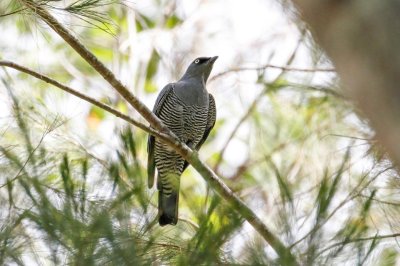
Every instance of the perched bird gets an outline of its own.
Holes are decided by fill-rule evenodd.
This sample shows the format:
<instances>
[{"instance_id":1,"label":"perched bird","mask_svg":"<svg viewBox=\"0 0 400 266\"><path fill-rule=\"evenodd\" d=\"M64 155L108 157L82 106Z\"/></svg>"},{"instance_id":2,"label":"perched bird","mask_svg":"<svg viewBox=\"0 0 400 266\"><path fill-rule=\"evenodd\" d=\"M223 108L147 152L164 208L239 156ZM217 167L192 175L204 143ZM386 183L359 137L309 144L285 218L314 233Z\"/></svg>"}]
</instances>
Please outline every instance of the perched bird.
<instances>
[{"instance_id":1,"label":"perched bird","mask_svg":"<svg viewBox=\"0 0 400 266\"><path fill-rule=\"evenodd\" d=\"M152 112L183 142L187 144L191 149L198 151L207 138L216 121L216 108L213 96L206 91L206 82L211 72L214 63L219 56L213 57L199 57L192 62L180 80L174 83L167 84L159 94ZM148 184L149 188L153 188L155 169L156 167L158 172L157 183L157 188L159 192L158 202L159 206L159 224L162 226L169 224L176 225L178 218L178 204L179 198L180 176L189 164L179 154L162 142L153 136L149 136L148 141Z\"/></svg>"}]
</instances>

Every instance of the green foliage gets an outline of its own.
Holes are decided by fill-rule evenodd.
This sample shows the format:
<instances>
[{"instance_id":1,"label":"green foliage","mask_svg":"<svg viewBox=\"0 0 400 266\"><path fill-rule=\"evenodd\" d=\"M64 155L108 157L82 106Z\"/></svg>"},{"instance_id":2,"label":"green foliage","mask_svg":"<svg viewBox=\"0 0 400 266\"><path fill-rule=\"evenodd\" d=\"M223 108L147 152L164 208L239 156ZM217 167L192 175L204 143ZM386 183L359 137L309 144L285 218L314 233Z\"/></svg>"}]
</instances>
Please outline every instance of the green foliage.
<instances>
[{"instance_id":1,"label":"green foliage","mask_svg":"<svg viewBox=\"0 0 400 266\"><path fill-rule=\"evenodd\" d=\"M174 14L167 18L167 19L165 23L166 28L171 29L175 28L177 26L183 22L176 14Z\"/></svg>"},{"instance_id":2,"label":"green foliage","mask_svg":"<svg viewBox=\"0 0 400 266\"><path fill-rule=\"evenodd\" d=\"M156 50L154 49L153 48L150 59L147 65L146 71L146 75L145 84L144 88L147 93L154 93L156 90L157 92L157 87L154 82L153 79L156 73L157 73L159 61L160 61L160 57Z\"/></svg>"},{"instance_id":3,"label":"green foliage","mask_svg":"<svg viewBox=\"0 0 400 266\"><path fill-rule=\"evenodd\" d=\"M150 29L154 28L156 25L155 21L154 21L148 17L140 13L137 13L136 16L137 16L136 21L136 30L139 32Z\"/></svg>"},{"instance_id":4,"label":"green foliage","mask_svg":"<svg viewBox=\"0 0 400 266\"><path fill-rule=\"evenodd\" d=\"M213 196L206 215L198 214L199 226L185 225L186 221L180 221L181 225L176 228L161 228L157 225L149 226L155 218L155 212L145 181L145 171L139 162L136 139L133 131L129 128L121 132L120 138L121 146L116 152L118 158L106 161L105 170L96 174L97 162L86 157L81 158L81 153L76 159L65 153L60 158L59 163L47 157L46 144L40 143L40 152L34 145L27 129L32 122L23 117L16 101L14 110L20 125L16 131L26 138L19 148L26 146L28 157L24 163L21 155L2 147L3 163L8 165L8 172L18 172L14 179L8 179L3 188L8 194L6 198L8 205L3 207L3 211L9 214L4 224L0 241L3 243L1 261L5 263L22 263L22 249L29 247L33 249L40 243L49 260L55 264L65 263L72 264L97 265L101 264L146 265L155 260L164 261L174 261L181 265L203 262L206 257L211 265L214 261L225 261L223 246L243 222L225 206L218 197ZM101 174L101 180L108 187L105 198L94 198L96 184L94 180L97 174ZM23 232L34 229L37 235L34 241Z\"/></svg>"},{"instance_id":5,"label":"green foliage","mask_svg":"<svg viewBox=\"0 0 400 266\"><path fill-rule=\"evenodd\" d=\"M379 261L379 266L392 266L396 265L396 261L398 256L398 252L393 248L387 248L383 250L382 255Z\"/></svg>"}]
</instances>

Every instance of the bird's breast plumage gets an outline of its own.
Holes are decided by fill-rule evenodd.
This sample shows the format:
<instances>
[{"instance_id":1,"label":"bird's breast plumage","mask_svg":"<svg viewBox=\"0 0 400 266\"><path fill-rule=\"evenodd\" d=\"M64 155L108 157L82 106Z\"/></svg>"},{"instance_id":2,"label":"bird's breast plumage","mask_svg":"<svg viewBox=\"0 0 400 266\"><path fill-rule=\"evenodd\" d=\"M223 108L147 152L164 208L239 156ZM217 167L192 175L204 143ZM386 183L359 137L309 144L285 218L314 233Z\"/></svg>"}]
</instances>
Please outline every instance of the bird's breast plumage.
<instances>
[{"instance_id":1,"label":"bird's breast plumage","mask_svg":"<svg viewBox=\"0 0 400 266\"><path fill-rule=\"evenodd\" d=\"M207 125L208 111L208 106L204 106L192 105L186 103L178 97L173 90L165 101L165 105L159 116L162 121L184 142L190 141L196 144L200 141L204 133L205 129Z\"/></svg>"}]
</instances>

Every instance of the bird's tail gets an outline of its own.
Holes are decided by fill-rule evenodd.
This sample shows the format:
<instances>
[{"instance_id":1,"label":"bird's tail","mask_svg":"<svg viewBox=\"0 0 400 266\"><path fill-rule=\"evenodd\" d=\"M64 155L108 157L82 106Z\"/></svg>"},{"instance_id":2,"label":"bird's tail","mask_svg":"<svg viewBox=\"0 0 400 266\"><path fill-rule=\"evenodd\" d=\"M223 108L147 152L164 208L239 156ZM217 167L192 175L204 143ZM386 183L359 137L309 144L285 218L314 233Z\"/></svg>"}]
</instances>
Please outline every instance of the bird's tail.
<instances>
[{"instance_id":1,"label":"bird's tail","mask_svg":"<svg viewBox=\"0 0 400 266\"><path fill-rule=\"evenodd\" d=\"M178 219L179 194L179 175L175 174L170 174L168 178L158 177L159 201L159 224L162 226L169 224L175 225L177 223Z\"/></svg>"},{"instance_id":2,"label":"bird's tail","mask_svg":"<svg viewBox=\"0 0 400 266\"><path fill-rule=\"evenodd\" d=\"M179 195L179 191L175 191L168 195L166 195L161 189L159 192L159 224L162 226L169 224L176 225L176 224L178 220L178 209Z\"/></svg>"}]
</instances>

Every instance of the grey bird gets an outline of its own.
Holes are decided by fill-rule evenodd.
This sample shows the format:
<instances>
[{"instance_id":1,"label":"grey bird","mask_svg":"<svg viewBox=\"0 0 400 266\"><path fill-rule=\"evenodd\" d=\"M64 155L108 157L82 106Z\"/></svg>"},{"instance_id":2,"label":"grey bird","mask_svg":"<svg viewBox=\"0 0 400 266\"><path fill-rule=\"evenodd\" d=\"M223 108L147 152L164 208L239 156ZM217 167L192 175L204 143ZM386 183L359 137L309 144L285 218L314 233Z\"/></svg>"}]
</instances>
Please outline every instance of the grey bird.
<instances>
[{"instance_id":1,"label":"grey bird","mask_svg":"<svg viewBox=\"0 0 400 266\"><path fill-rule=\"evenodd\" d=\"M216 121L216 106L213 96L206 91L206 83L214 64L218 57L214 57L199 57L192 62L180 80L174 83L167 84L159 94L154 106L153 111L158 118L183 142L192 149L198 151L201 147L207 138ZM162 142L153 136L149 136L148 141L148 185L151 189L154 183L155 167L158 171L157 182L157 189L159 190L158 203L158 210L159 224L162 226L169 224L175 225L178 220L178 205L179 199L180 177L183 172L188 166L188 162L183 159L179 154Z\"/></svg>"}]
</instances>

